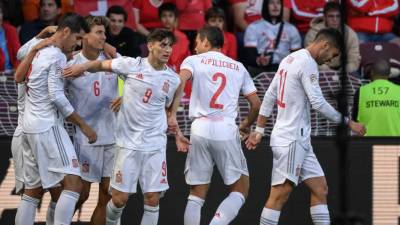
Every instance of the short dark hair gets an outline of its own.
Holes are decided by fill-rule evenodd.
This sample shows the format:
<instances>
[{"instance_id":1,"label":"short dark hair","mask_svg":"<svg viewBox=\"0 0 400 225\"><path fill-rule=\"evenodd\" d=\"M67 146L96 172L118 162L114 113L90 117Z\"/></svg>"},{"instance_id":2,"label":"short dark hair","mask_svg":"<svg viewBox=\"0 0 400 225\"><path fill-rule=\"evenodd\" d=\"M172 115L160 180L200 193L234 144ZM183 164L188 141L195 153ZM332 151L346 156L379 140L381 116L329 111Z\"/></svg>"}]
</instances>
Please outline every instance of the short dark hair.
<instances>
[{"instance_id":1,"label":"short dark hair","mask_svg":"<svg viewBox=\"0 0 400 225\"><path fill-rule=\"evenodd\" d=\"M314 40L314 42L324 41L328 41L328 42L331 46L336 48L340 50L341 49L343 45L343 41L342 34L337 29L331 28L326 28L321 30L317 33L317 34Z\"/></svg>"},{"instance_id":2,"label":"short dark hair","mask_svg":"<svg viewBox=\"0 0 400 225\"><path fill-rule=\"evenodd\" d=\"M128 17L127 13L124 8L118 5L113 5L115 6L111 6L107 11L106 15L109 19L111 13L112 14L123 15L125 23L127 21L127 17Z\"/></svg>"},{"instance_id":3,"label":"short dark hair","mask_svg":"<svg viewBox=\"0 0 400 225\"><path fill-rule=\"evenodd\" d=\"M386 59L379 59L373 63L371 71L372 72L372 76L378 76L389 77L390 73L390 62Z\"/></svg>"},{"instance_id":4,"label":"short dark hair","mask_svg":"<svg viewBox=\"0 0 400 225\"><path fill-rule=\"evenodd\" d=\"M171 45L172 44L176 43L176 38L172 31L171 31L167 29L161 28L157 28L150 32L150 33L147 37L147 42L153 42L158 41L160 42L164 40L164 39L168 39L171 41Z\"/></svg>"},{"instance_id":5,"label":"short dark hair","mask_svg":"<svg viewBox=\"0 0 400 225\"><path fill-rule=\"evenodd\" d=\"M212 47L217 48L222 48L224 44L224 37L223 33L219 28L215 27L214 27L209 26L201 28L198 32L199 37L202 41L206 38L210 43Z\"/></svg>"},{"instance_id":6,"label":"short dark hair","mask_svg":"<svg viewBox=\"0 0 400 225\"><path fill-rule=\"evenodd\" d=\"M213 7L209 9L208 9L205 15L205 20L207 21L212 18L222 18L225 22L226 15L225 17L225 13L221 8L217 7Z\"/></svg>"},{"instance_id":7,"label":"short dark hair","mask_svg":"<svg viewBox=\"0 0 400 225\"><path fill-rule=\"evenodd\" d=\"M86 23L90 30L96 25L101 26L105 26L103 27L107 28L109 22L107 18L108 17L101 16L97 16L89 15L84 18Z\"/></svg>"},{"instance_id":8,"label":"short dark hair","mask_svg":"<svg viewBox=\"0 0 400 225\"><path fill-rule=\"evenodd\" d=\"M83 30L87 33L91 31L90 30L83 17L75 13L66 13L60 20L58 26L57 31L59 31L67 27L71 30L72 33L78 33L82 30Z\"/></svg>"},{"instance_id":9,"label":"short dark hair","mask_svg":"<svg viewBox=\"0 0 400 225\"><path fill-rule=\"evenodd\" d=\"M325 15L330 11L339 11L341 15L341 7L339 3L331 1L331 2L326 3L323 10L324 15Z\"/></svg>"},{"instance_id":10,"label":"short dark hair","mask_svg":"<svg viewBox=\"0 0 400 225\"><path fill-rule=\"evenodd\" d=\"M57 8L61 8L62 6L61 0L53 0L57 6ZM42 6L44 0L40 0L39 5L39 7L43 7Z\"/></svg>"},{"instance_id":11,"label":"short dark hair","mask_svg":"<svg viewBox=\"0 0 400 225\"><path fill-rule=\"evenodd\" d=\"M158 15L160 19L161 18L161 14L166 11L168 12L172 12L175 16L177 19L178 15L178 10L175 4L171 3L164 3L159 7L158 11Z\"/></svg>"}]
</instances>

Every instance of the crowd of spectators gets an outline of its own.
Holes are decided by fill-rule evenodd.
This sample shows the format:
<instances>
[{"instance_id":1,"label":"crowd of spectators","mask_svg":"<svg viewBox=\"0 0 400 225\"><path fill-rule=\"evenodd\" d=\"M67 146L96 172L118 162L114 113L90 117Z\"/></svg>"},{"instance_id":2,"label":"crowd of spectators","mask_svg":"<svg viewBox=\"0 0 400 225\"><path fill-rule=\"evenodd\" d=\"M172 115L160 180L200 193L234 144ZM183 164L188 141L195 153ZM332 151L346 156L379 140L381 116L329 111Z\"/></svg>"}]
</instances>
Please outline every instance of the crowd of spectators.
<instances>
[{"instance_id":1,"label":"crowd of spectators","mask_svg":"<svg viewBox=\"0 0 400 225\"><path fill-rule=\"evenodd\" d=\"M360 44L367 42L389 42L400 46L400 38L394 31L399 31L395 18L400 18L398 0L352 0L342 1L343 7L337 1L319 0L96 0L87 1L79 0L22 0L12 1L6 0L0 5L3 11L8 10L0 24L0 70L12 70L18 63L15 57L15 50L40 32L44 27L57 24L57 19L63 14L70 12L77 12L84 14L106 15L110 21L107 33L107 42L116 48L119 54L132 57L141 56L146 56L146 36L153 28L162 27L173 30L178 39L169 64L176 72L184 58L191 54L195 54L193 45L197 30L204 26L215 26L224 31L225 44L222 50L225 54L244 63L253 75L266 71L274 71L282 59L291 52L306 46L314 39L317 32L323 28L330 27L340 30L345 36L346 71L352 73L361 75L360 71ZM320 67L321 70L340 70L342 60L338 57L329 63Z\"/></svg>"}]
</instances>

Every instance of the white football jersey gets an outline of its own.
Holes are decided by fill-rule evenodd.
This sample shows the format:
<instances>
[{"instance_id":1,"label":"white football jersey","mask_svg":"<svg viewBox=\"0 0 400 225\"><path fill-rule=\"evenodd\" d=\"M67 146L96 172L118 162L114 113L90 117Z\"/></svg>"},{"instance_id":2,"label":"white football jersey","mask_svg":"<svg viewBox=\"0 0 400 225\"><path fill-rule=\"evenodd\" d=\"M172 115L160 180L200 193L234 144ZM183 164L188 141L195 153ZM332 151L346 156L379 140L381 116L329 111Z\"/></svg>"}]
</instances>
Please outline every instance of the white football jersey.
<instances>
[{"instance_id":1,"label":"white football jersey","mask_svg":"<svg viewBox=\"0 0 400 225\"><path fill-rule=\"evenodd\" d=\"M316 62L311 56L307 49L302 49L291 54L285 58L280 64L278 71L275 75L264 97L260 111L260 115L269 117L271 114L276 101L278 108L277 118L271 136L271 146L286 146L295 141L309 141L311 129L310 107L316 110L329 119L338 123L341 121L341 114L334 109L324 98L319 83L319 79L318 66Z\"/></svg>"},{"instance_id":2,"label":"white football jersey","mask_svg":"<svg viewBox=\"0 0 400 225\"><path fill-rule=\"evenodd\" d=\"M167 67L163 70L155 70L149 63L147 58L141 58L121 57L112 60L110 65L113 72L118 74L125 80L122 105L117 117L117 123L116 142L118 146L139 151L152 151L161 149L165 149L167 138L166 134L167 128L167 122L166 107L169 107L172 102L176 90L180 83L179 76L171 69Z\"/></svg>"},{"instance_id":3,"label":"white football jersey","mask_svg":"<svg viewBox=\"0 0 400 225\"><path fill-rule=\"evenodd\" d=\"M181 70L185 69L191 72L193 81L192 84L192 91L189 108L189 117L193 119L195 118L211 116L219 116L236 119L238 108L238 100L240 92L246 96L253 94L257 91L249 74L245 68L241 63L230 58L219 52L214 51L210 51L202 54L190 56L185 59L181 66Z\"/></svg>"},{"instance_id":4,"label":"white football jersey","mask_svg":"<svg viewBox=\"0 0 400 225\"><path fill-rule=\"evenodd\" d=\"M14 136L20 136L22 133L22 129L23 121L25 106L25 100L26 86L24 82L22 82L17 84L17 92L18 96L17 100L18 118L18 125L13 135Z\"/></svg>"},{"instance_id":5,"label":"white football jersey","mask_svg":"<svg viewBox=\"0 0 400 225\"><path fill-rule=\"evenodd\" d=\"M25 106L26 86L27 85L23 82L17 84L17 92L18 96L17 100L18 116L18 125L15 131L13 136L17 136L21 135L23 131L22 126L23 128L23 121ZM41 39L33 38L22 46L20 48L17 53L17 56L18 60L23 60L23 59L29 52L32 48L34 46L41 41Z\"/></svg>"},{"instance_id":6,"label":"white football jersey","mask_svg":"<svg viewBox=\"0 0 400 225\"><path fill-rule=\"evenodd\" d=\"M250 24L245 31L244 42L245 47L256 47L259 54L265 53L263 54L273 53L273 64L279 64L283 58L290 54L291 50L301 49L302 43L301 37L296 27L290 23L284 22L283 28L281 36L280 41L277 48L275 49L276 38L279 31L280 23L272 24L264 19L260 19Z\"/></svg>"},{"instance_id":7,"label":"white football jersey","mask_svg":"<svg viewBox=\"0 0 400 225\"><path fill-rule=\"evenodd\" d=\"M56 124L63 125L63 118L69 116L74 111L73 108L65 97L64 88L64 80L62 77L62 71L66 64L66 56L62 53L60 49L54 46L49 46L39 51L36 55L32 62L31 68L26 78L27 82L25 107L25 111L23 125L23 131L26 133L41 133L46 131Z\"/></svg>"},{"instance_id":8,"label":"white football jersey","mask_svg":"<svg viewBox=\"0 0 400 225\"><path fill-rule=\"evenodd\" d=\"M76 128L76 132L73 139L82 145L106 145L115 143L115 139L116 113L113 112L110 107L111 101L118 97L118 92L117 75L110 72L103 72L91 73L86 71L83 75L77 78L66 80L66 85L71 103L75 110L88 125L93 128L97 135L97 141L92 144L88 144L88 139L77 126ZM67 65L83 64L89 61L81 52L74 56L72 60L68 61ZM104 60L107 58L101 53L97 59L98 60Z\"/></svg>"}]
</instances>

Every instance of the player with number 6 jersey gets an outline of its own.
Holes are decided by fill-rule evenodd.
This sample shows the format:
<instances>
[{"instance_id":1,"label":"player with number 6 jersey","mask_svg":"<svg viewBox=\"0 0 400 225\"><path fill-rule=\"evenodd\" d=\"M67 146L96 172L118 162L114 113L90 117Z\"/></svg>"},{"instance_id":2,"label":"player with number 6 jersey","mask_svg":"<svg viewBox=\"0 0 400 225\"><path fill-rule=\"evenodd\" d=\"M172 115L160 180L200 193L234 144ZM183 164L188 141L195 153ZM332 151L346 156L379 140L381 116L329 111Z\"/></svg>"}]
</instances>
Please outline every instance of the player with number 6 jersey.
<instances>
[{"instance_id":1,"label":"player with number 6 jersey","mask_svg":"<svg viewBox=\"0 0 400 225\"><path fill-rule=\"evenodd\" d=\"M249 102L251 107L248 117L240 125L240 129L243 135L246 135L246 130L254 121L261 103L256 93L256 89L250 76L242 64L222 54L221 49L224 43L223 34L219 28L213 27L207 27L200 30L196 39L196 49L197 55L191 56L185 59L181 66L180 74L181 78L181 85L178 93L182 93L186 80L193 79L192 91L189 108L189 116L193 120L191 128L191 140L192 146L187 157L185 169L185 176L187 184L191 185L184 217L184 225L200 225L201 210L213 172L214 165L216 165L226 185L230 186L232 192L221 204L210 224L215 225L229 224L236 216L239 210L244 203L248 193L249 183L247 164L241 147L239 130L236 121L239 96L241 92ZM172 110L172 116L169 122L171 129L176 127L176 111L179 105L180 94L176 94Z\"/></svg>"},{"instance_id":2,"label":"player with number 6 jersey","mask_svg":"<svg viewBox=\"0 0 400 225\"><path fill-rule=\"evenodd\" d=\"M166 111L170 106L180 81L178 75L171 69L166 66L174 44L176 40L172 32L164 29L156 29L149 34L148 41L149 56L145 58L139 58L122 57L111 60L99 61L91 61L84 64L72 66L64 71L65 76L73 76L78 75L85 71L93 72L104 71L111 71L120 75L125 81L123 94L122 105L117 117L116 140L117 150L111 179L112 199L107 203L106 216L107 224L117 224L130 194L135 193L138 181L144 195L144 212L141 225L156 225L158 221L159 209L159 201L163 192L169 188L167 177L166 150L167 138L166 134L167 128L167 115ZM177 140L185 150L188 146L188 140L179 132Z\"/></svg>"},{"instance_id":3,"label":"player with number 6 jersey","mask_svg":"<svg viewBox=\"0 0 400 225\"><path fill-rule=\"evenodd\" d=\"M334 29L325 29L318 33L314 42L306 48L295 52L283 59L264 97L258 118L256 130L249 137L246 144L249 149L254 149L263 137L266 120L271 114L276 101L278 108L277 118L272 132L270 143L273 154L273 164L270 195L262 212L259 225L277 225L281 210L295 186L300 182L304 182L311 192L310 211L314 224L319 225L330 225L330 218L327 203L327 185L324 173L313 151L310 140L311 126L310 111L311 107L332 121L339 123L342 119L342 115L333 108L323 97L318 78L318 66L327 62L339 54L341 43L341 33ZM365 134L364 126L353 121L346 117L345 121L353 131L361 135Z\"/></svg>"}]
</instances>

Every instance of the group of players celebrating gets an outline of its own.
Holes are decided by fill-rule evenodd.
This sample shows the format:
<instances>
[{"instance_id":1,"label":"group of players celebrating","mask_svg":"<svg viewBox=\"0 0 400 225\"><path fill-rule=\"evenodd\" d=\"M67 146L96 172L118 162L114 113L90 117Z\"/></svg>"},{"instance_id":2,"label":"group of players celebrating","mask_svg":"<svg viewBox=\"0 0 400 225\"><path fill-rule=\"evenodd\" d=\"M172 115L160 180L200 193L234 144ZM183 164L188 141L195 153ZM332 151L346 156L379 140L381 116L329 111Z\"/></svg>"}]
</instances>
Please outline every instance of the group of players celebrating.
<instances>
[{"instance_id":1,"label":"group of players celebrating","mask_svg":"<svg viewBox=\"0 0 400 225\"><path fill-rule=\"evenodd\" d=\"M164 29L154 29L147 38L149 54L146 58L120 57L105 42L106 18L91 16L84 18L74 13L63 18L57 27L48 27L19 49L18 56L22 61L15 74L15 79L18 83L18 125L12 141L12 150L15 163L17 192L22 196L15 220L16 225L33 225L36 209L46 189L51 193L51 201L47 213L46 224L63 225L70 224L74 213L88 198L92 183L99 183L98 203L91 219L91 224L119 224L121 215L130 195L136 192L138 181L144 196L144 210L141 225L154 225L158 223L160 198L168 188L166 155L167 129L174 134L178 151L188 152L184 172L190 190L184 216L184 225L200 225L201 211L210 183L214 165L218 168L224 183L230 187L230 194L221 202L210 225L228 225L235 217L247 198L249 187L249 175L241 144L243 140L249 150L255 149L262 139L266 122L277 102L278 114L271 137L273 156L272 187L260 219L260 225L277 225L282 208L294 187L300 182L304 182L311 191L310 212L315 225L331 224L327 204L327 184L323 172L310 144L310 107L314 108L332 121L341 122L343 116L327 103L323 97L318 80L318 64L323 64L339 54L341 34L331 29L322 30L311 45L284 58L261 103L250 75L242 64L222 54L221 49L224 42L222 30L212 27L206 27L199 30L196 39L195 55L187 57L182 64L178 75L166 65L172 52L172 46L176 41L172 32ZM189 108L189 115L192 120L190 142L180 131L176 116L185 84L188 79L192 79L192 91ZM248 116L237 126L235 122L237 115L239 93L244 95L250 106ZM364 126L344 116L345 123L355 132L362 135L366 132ZM64 119L74 124L73 144L64 126ZM122 98L118 93L117 77L125 80ZM81 42L82 50L74 52L75 47ZM256 129L250 133L250 128L257 119Z\"/></svg>"}]
</instances>

